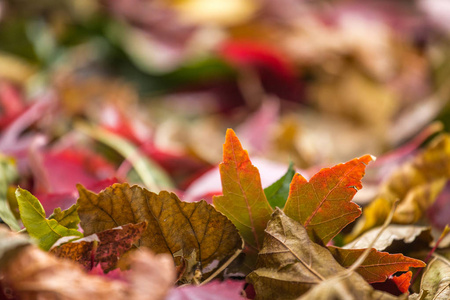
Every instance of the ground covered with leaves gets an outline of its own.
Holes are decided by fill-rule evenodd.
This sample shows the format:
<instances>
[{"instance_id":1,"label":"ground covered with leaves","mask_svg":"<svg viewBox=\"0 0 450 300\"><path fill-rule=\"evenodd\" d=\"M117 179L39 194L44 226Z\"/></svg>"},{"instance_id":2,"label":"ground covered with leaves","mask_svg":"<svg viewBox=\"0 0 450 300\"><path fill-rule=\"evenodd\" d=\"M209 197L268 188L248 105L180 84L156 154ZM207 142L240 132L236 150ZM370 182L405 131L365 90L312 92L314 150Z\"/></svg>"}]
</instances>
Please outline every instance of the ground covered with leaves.
<instances>
[{"instance_id":1,"label":"ground covered with leaves","mask_svg":"<svg viewBox=\"0 0 450 300\"><path fill-rule=\"evenodd\" d=\"M387 1L194 0L172 1L136 0L66 0L62 1L0 0L0 243L0 299L234 300L241 299L450 299L450 9L445 0Z\"/></svg>"}]
</instances>

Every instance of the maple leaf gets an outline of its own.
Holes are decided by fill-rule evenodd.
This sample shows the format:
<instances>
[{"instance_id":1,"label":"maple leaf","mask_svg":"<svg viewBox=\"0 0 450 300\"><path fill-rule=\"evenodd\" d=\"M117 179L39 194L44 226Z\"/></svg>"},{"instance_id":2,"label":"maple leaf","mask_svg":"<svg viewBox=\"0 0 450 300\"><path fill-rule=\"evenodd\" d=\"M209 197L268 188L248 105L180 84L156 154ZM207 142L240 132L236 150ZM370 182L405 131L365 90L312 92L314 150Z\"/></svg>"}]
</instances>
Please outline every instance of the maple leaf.
<instances>
[{"instance_id":1,"label":"maple leaf","mask_svg":"<svg viewBox=\"0 0 450 300\"><path fill-rule=\"evenodd\" d=\"M390 254L386 252L380 252L372 248L369 253L368 257L364 261L356 270L367 282L372 283L385 281L390 275L400 271L408 271L410 267L417 268L426 266L426 264L419 260L404 256L401 254ZM328 249L339 264L347 268L354 264L366 249L346 249L330 246Z\"/></svg>"},{"instance_id":2,"label":"maple leaf","mask_svg":"<svg viewBox=\"0 0 450 300\"><path fill-rule=\"evenodd\" d=\"M130 249L133 245L141 236L147 226L147 222L143 222L136 224L129 224L119 227L103 231L77 240L64 243L61 240L56 242L51 249L50 252L55 254L57 257L70 259L81 264L88 270L100 263L102 268L105 272L109 272L116 267L119 258Z\"/></svg>"},{"instance_id":3,"label":"maple leaf","mask_svg":"<svg viewBox=\"0 0 450 300\"><path fill-rule=\"evenodd\" d=\"M392 206L393 202L399 199L400 203L394 215L393 223L407 224L411 224L421 219L425 211L432 205L450 177L450 135L446 134L441 134L433 139L424 151L418 154L412 159L402 165L394 171L381 188L381 192L374 201L364 209L363 216L354 227L352 234L346 237L346 241L349 242L366 231L381 224L388 214Z\"/></svg>"},{"instance_id":4,"label":"maple leaf","mask_svg":"<svg viewBox=\"0 0 450 300\"><path fill-rule=\"evenodd\" d=\"M295 175L291 183L289 197L284 208L286 215L300 222L306 229L311 239L315 242L325 245L347 225L353 221L361 214L361 210L359 206L351 201L358 190L362 188L361 180L365 173L365 169L368 163L374 159L371 155L366 155L343 164L339 164L331 168L323 168L308 181L299 174Z\"/></svg>"},{"instance_id":5,"label":"maple leaf","mask_svg":"<svg viewBox=\"0 0 450 300\"><path fill-rule=\"evenodd\" d=\"M246 242L246 244L255 250L259 250L262 244L264 230L271 215L272 209L264 194L258 169L252 165L247 152L243 149L241 144L236 135L232 129L228 129L226 133L226 139L223 148L223 162L219 165L223 191L223 195L213 197L213 203L216 208L230 219L237 228Z\"/></svg>"},{"instance_id":6,"label":"maple leaf","mask_svg":"<svg viewBox=\"0 0 450 300\"><path fill-rule=\"evenodd\" d=\"M125 184L115 184L96 195L78 184L80 197L77 202L80 206L78 211L81 221L81 226L87 235L96 233L122 225L147 221L148 225L137 245L149 248L156 253L168 253L186 260L193 260L192 266L199 269L203 274L210 274L225 261L230 260L238 254L243 246L242 240L233 224L225 217L204 201L189 203L180 201L175 194L163 191L158 194L153 193L138 186L131 186ZM187 270L185 280L190 280L189 275L196 270Z\"/></svg>"},{"instance_id":7,"label":"maple leaf","mask_svg":"<svg viewBox=\"0 0 450 300\"><path fill-rule=\"evenodd\" d=\"M75 229L67 228L60 224L54 219L46 219L45 211L38 199L29 192L18 187L16 191L16 196L22 221L29 235L37 240L40 248L47 251L59 238L66 236L82 236L84 235Z\"/></svg>"},{"instance_id":8,"label":"maple leaf","mask_svg":"<svg viewBox=\"0 0 450 300\"><path fill-rule=\"evenodd\" d=\"M258 255L257 269L247 276L247 280L253 284L257 295L256 299L296 299L316 285L329 286L328 279L332 279L336 274L347 271L333 257L327 249L311 241L305 228L298 222L285 215L280 209L276 209L267 226L263 247ZM355 286L351 289L365 295L373 293L377 294L360 275L352 272L347 279ZM312 297L308 299L326 299L323 297ZM388 297L385 299L393 299Z\"/></svg>"}]
</instances>

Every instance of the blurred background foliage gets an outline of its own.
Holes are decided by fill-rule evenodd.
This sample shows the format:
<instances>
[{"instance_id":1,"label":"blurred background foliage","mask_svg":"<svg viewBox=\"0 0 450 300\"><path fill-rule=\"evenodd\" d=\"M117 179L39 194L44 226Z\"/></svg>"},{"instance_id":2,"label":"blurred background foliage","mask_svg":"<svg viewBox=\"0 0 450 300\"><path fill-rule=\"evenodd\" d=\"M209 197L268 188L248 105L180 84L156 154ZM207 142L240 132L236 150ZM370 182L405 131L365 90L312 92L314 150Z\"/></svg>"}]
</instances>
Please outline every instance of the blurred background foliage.
<instances>
[{"instance_id":1,"label":"blurred background foliage","mask_svg":"<svg viewBox=\"0 0 450 300\"><path fill-rule=\"evenodd\" d=\"M23 173L35 174L25 183L42 192L55 191L48 182L39 184L36 162L70 149L88 148L112 165L112 170L95 175L98 180L111 175L139 179L127 164L133 149L138 149L148 166L167 176L178 189L186 189L193 180L220 162L225 129L233 126L253 157L261 157L285 167L292 160L297 168L308 169L339 162L368 153L379 156L396 151L406 143L419 144L440 128L434 121L441 121L446 131L450 129L450 4L445 0L388 1L226 0L2 0L0 4L0 128L2 132L0 151L16 158ZM103 142L110 133L121 140L111 144Z\"/></svg>"}]
</instances>

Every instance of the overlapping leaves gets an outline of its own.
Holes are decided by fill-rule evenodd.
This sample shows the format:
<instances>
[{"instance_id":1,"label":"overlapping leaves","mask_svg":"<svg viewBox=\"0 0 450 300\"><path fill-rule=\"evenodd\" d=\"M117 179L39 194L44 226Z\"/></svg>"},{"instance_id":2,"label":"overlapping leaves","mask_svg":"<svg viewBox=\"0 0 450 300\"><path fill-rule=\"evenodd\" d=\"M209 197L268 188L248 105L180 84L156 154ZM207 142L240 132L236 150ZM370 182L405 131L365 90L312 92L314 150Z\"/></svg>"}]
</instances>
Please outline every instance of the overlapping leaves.
<instances>
[{"instance_id":1,"label":"overlapping leaves","mask_svg":"<svg viewBox=\"0 0 450 300\"><path fill-rule=\"evenodd\" d=\"M374 159L371 155L366 155L333 167L322 169L308 181L301 174L295 174L290 185L289 194L283 210L276 208L272 221L268 221L271 208L262 188L258 171L251 163L247 153L232 130L228 130L224 147L224 159L220 166L223 191L223 196L216 196L213 201L217 209L227 215L240 231L247 245L254 249L259 250L257 267L248 277L255 287L258 299L282 297L286 299L290 297L295 298L339 271L332 266L350 267L365 250L364 249L318 248L326 245L345 227L361 214L361 208L351 201L356 192L362 188L361 180L364 175L367 164ZM426 266L421 261L398 254L394 255L372 249L367 258L356 270L367 282L376 282L383 281L398 271L408 271L410 267L421 267ZM263 222L270 222L265 231L264 247L260 245L265 226ZM293 232L294 228L299 232L307 233L307 237ZM326 269L325 273L321 272L322 269Z\"/></svg>"},{"instance_id":2,"label":"overlapping leaves","mask_svg":"<svg viewBox=\"0 0 450 300\"><path fill-rule=\"evenodd\" d=\"M206 275L211 273L218 267L220 262L224 262L235 256L242 249L243 243L234 225L224 216L204 201L193 203L181 202L175 194L163 191L158 194L153 193L138 186L130 186L126 184L115 184L96 195L79 185L80 198L78 200L81 225L86 235L92 234L130 223L148 222L148 226L137 244L149 248L156 253L168 253L175 257L178 265L186 264L193 269L187 269L184 279L188 280L197 269Z\"/></svg>"}]
</instances>

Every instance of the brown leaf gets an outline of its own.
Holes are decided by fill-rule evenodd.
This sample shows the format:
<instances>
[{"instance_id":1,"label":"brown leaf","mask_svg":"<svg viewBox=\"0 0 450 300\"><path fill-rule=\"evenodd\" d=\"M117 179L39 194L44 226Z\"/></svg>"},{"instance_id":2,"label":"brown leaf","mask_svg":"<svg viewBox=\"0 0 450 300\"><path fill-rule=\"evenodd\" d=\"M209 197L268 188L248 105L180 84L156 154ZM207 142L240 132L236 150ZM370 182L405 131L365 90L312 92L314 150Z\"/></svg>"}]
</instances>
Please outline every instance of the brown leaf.
<instances>
[{"instance_id":1,"label":"brown leaf","mask_svg":"<svg viewBox=\"0 0 450 300\"><path fill-rule=\"evenodd\" d=\"M361 180L365 173L365 169L368 163L374 159L369 154L352 160L344 164L337 165L331 168L326 168L322 169L311 178L309 182L299 174L296 174L291 184L289 196L284 209L286 215L300 222L306 229L311 240L317 243L325 245L347 225L356 219L361 213L359 206L351 201L358 190L362 188Z\"/></svg>"},{"instance_id":2,"label":"brown leaf","mask_svg":"<svg viewBox=\"0 0 450 300\"><path fill-rule=\"evenodd\" d=\"M351 235L346 238L347 243L366 231L381 224L388 214L395 200L401 200L394 215L393 223L407 224L411 224L421 219L424 213L433 203L444 187L447 180L450 179L450 135L446 134L441 134L432 141L425 150L417 155L411 160L399 167L388 179L383 186L379 195L371 204L364 209L363 216L356 225Z\"/></svg>"},{"instance_id":3,"label":"brown leaf","mask_svg":"<svg viewBox=\"0 0 450 300\"><path fill-rule=\"evenodd\" d=\"M147 226L147 222L143 222L136 224L129 224L100 232L68 243L61 244L61 240L55 243L60 245L53 246L50 252L61 258L66 258L79 263L89 270L99 263L104 271L108 272L115 268L120 257L130 249L136 241L140 239Z\"/></svg>"},{"instance_id":4,"label":"brown leaf","mask_svg":"<svg viewBox=\"0 0 450 300\"><path fill-rule=\"evenodd\" d=\"M281 210L277 209L267 227L263 247L259 254L257 269L250 274L247 279L254 287L257 295L256 299L296 299L310 289L333 277L341 272L346 272L345 268L339 265L327 249L312 242L309 238L306 229L299 223L286 216ZM367 293L373 289L356 273L350 273L349 278L357 291L362 289L362 292ZM325 299L323 298L309 298L312 299Z\"/></svg>"},{"instance_id":5,"label":"brown leaf","mask_svg":"<svg viewBox=\"0 0 450 300\"><path fill-rule=\"evenodd\" d=\"M429 263L427 268L422 277L420 288L422 295L426 290L426 295L422 298L415 298L413 299L434 300L446 300L450 298L450 261L439 255L435 255L434 259Z\"/></svg>"},{"instance_id":6,"label":"brown leaf","mask_svg":"<svg viewBox=\"0 0 450 300\"><path fill-rule=\"evenodd\" d=\"M126 281L118 280L111 280L101 276L87 275L79 265L71 261L60 259L39 249L32 244L16 252L14 256L8 260L7 264L0 269L2 276L3 283L12 288L18 298L24 300L42 299L51 300L96 299L101 300L105 299L120 300L163 300L174 282L175 276L172 259L164 254L156 256L148 251L136 251L130 259L131 263L131 271L127 274ZM1 230L0 234L2 238L0 243L3 244L5 235L10 239L16 239L20 235Z\"/></svg>"},{"instance_id":7,"label":"brown leaf","mask_svg":"<svg viewBox=\"0 0 450 300\"><path fill-rule=\"evenodd\" d=\"M199 268L203 274L209 274L220 266L222 262L231 258L242 249L242 240L233 224L225 217L204 201L193 203L181 202L175 194L163 191L158 194L153 193L138 186L130 186L126 184L115 184L97 194L90 192L79 184L78 189L81 196L78 200L81 225L86 235L96 233L122 225L147 221L148 225L138 244L149 248L156 253L169 253L176 257L180 256L185 259L195 258L195 268ZM196 270L186 270L190 272Z\"/></svg>"},{"instance_id":8,"label":"brown leaf","mask_svg":"<svg viewBox=\"0 0 450 300\"><path fill-rule=\"evenodd\" d=\"M398 225L392 224L385 228L380 236L373 245L376 250L381 251L385 250L387 252L394 253L404 251L406 247L414 248L416 250L421 248L428 247L433 240L430 227L410 225ZM382 228L378 227L367 232L355 240L344 246L341 248L348 249L361 249L369 247Z\"/></svg>"},{"instance_id":9,"label":"brown leaf","mask_svg":"<svg viewBox=\"0 0 450 300\"><path fill-rule=\"evenodd\" d=\"M427 266L426 264L419 260L408 257L401 254L390 254L386 252L380 252L372 248L369 253L368 257L364 261L356 270L367 282L372 283L385 281L389 276L399 271L408 271L410 267L418 268ZM332 254L336 260L341 265L345 267L350 267L362 254L367 249L344 249L336 247L328 247L328 249Z\"/></svg>"}]
</instances>

